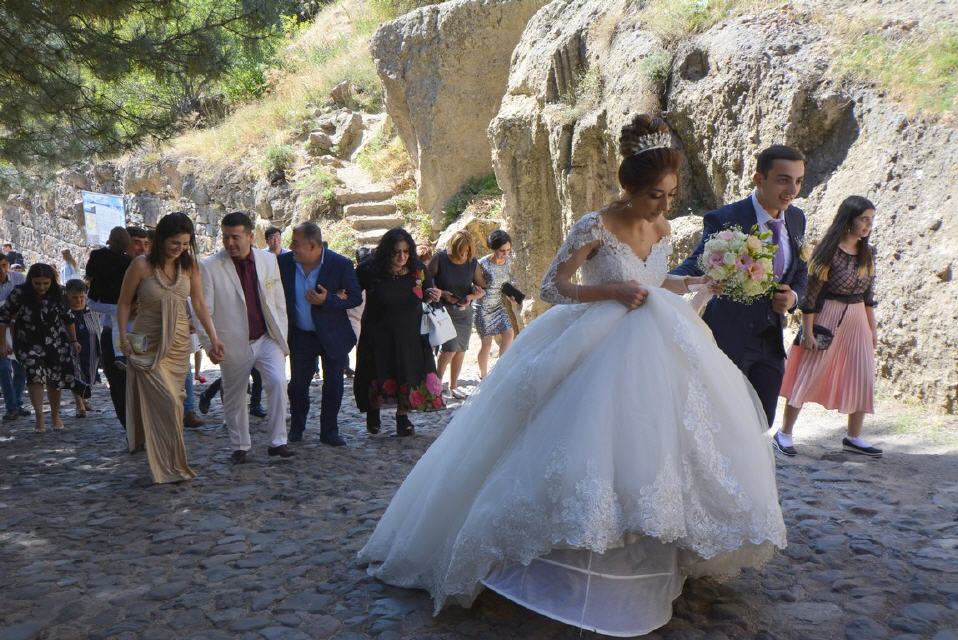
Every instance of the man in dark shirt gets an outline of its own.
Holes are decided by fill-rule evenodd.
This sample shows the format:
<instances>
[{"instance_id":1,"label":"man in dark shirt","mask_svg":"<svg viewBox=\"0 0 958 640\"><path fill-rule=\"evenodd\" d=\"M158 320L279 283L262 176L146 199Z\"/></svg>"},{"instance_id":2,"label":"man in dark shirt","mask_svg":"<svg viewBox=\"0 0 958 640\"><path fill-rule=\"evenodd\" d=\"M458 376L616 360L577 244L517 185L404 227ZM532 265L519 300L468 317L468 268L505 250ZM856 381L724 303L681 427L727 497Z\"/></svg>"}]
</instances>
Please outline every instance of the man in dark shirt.
<instances>
[{"instance_id":1,"label":"man in dark shirt","mask_svg":"<svg viewBox=\"0 0 958 640\"><path fill-rule=\"evenodd\" d=\"M115 321L116 307L125 273L132 260L126 253L130 243L130 237L125 228L117 226L111 230L107 246L91 252L86 267L86 277L90 285L88 296L90 308L102 314L103 326L101 337L102 367L108 382L111 397L118 419L125 430L126 424L126 372L122 365L117 367L116 354L113 339L113 325Z\"/></svg>"},{"instance_id":2,"label":"man in dark shirt","mask_svg":"<svg viewBox=\"0 0 958 640\"><path fill-rule=\"evenodd\" d=\"M3 253L6 255L10 265L14 265L18 264L22 266L25 266L24 258L22 254L13 250L13 246L10 242L3 245Z\"/></svg>"}]
</instances>

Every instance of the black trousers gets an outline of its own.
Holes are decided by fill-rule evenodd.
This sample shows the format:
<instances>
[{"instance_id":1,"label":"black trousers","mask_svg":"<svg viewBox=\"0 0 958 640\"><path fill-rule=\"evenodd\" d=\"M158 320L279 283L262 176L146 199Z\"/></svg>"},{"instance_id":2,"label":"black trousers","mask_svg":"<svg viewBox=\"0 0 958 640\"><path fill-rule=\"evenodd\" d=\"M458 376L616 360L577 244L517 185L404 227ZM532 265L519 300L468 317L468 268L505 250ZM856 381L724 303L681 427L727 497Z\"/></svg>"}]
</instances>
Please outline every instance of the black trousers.
<instances>
[{"instance_id":1,"label":"black trousers","mask_svg":"<svg viewBox=\"0 0 958 640\"><path fill-rule=\"evenodd\" d=\"M780 391L785 369L785 362L782 351L782 341L780 332L771 330L766 333L747 342L741 361L735 363L745 375L755 390L762 404L769 426L773 426Z\"/></svg>"},{"instance_id":2,"label":"black trousers","mask_svg":"<svg viewBox=\"0 0 958 640\"><path fill-rule=\"evenodd\" d=\"M107 327L102 330L100 340L102 357L101 358L101 366L108 382L111 399L117 416L122 426L126 429L126 371L115 366L116 355L114 350L112 328Z\"/></svg>"},{"instance_id":3,"label":"black trousers","mask_svg":"<svg viewBox=\"0 0 958 640\"><path fill-rule=\"evenodd\" d=\"M331 356L325 351L315 333L303 331L291 326L289 339L290 353L290 380L288 386L288 393L290 409L290 436L301 436L305 428L310 406L309 387L318 367L318 360L322 361L323 379L320 418L320 436L338 435L338 415L341 407L344 390L344 371L348 361L348 357L341 359Z\"/></svg>"}]
</instances>

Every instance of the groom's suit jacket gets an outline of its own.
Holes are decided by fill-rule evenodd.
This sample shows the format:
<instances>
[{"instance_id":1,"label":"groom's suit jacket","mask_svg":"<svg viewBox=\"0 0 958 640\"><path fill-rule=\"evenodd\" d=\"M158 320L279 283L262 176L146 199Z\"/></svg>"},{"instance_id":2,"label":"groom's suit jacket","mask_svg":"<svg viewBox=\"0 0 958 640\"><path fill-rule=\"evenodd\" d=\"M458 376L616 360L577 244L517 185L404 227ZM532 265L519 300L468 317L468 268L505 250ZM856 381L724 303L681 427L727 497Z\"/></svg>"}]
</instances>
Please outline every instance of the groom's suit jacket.
<instances>
[{"instance_id":1,"label":"groom's suit jacket","mask_svg":"<svg viewBox=\"0 0 958 640\"><path fill-rule=\"evenodd\" d=\"M251 357L246 299L240 279L232 259L224 249L202 261L201 270L204 296L219 338L223 342L225 351L224 362L227 366L234 360L244 361ZM271 253L253 248L260 302L268 334L279 346L283 353L288 355L287 334L288 326L286 301L276 256ZM209 341L201 326L196 326L205 347L209 345Z\"/></svg>"},{"instance_id":2,"label":"groom's suit jacket","mask_svg":"<svg viewBox=\"0 0 958 640\"><path fill-rule=\"evenodd\" d=\"M771 331L777 333L779 339L777 344L781 345L784 316L773 312L770 298L764 298L747 305L722 297L715 297L708 304L702 318L710 327L718 345L734 363L740 364L747 344L751 340L761 340ZM698 260L704 249L704 243L715 234L728 227L737 226L747 233L758 221L751 197L746 198L706 214L703 220L703 237L693 253L678 267L672 271L672 275L699 276L704 275L698 264ZM791 262L779 282L790 286L799 301L804 295L807 282L807 264L801 259L800 250L804 240L806 221L803 211L796 207L790 206L783 214L791 248ZM785 357L784 347L781 347L781 357Z\"/></svg>"},{"instance_id":3,"label":"groom's suit jacket","mask_svg":"<svg viewBox=\"0 0 958 640\"><path fill-rule=\"evenodd\" d=\"M356 343L356 337L346 311L362 304L362 293L353 264L349 259L326 248L316 283L327 290L327 301L321 305L312 305L310 309L316 335L325 353L336 360L345 361L350 351ZM279 256L278 260L288 308L290 309L289 322L293 323L296 272L297 266L292 252ZM335 293L344 289L347 297L342 301Z\"/></svg>"}]
</instances>

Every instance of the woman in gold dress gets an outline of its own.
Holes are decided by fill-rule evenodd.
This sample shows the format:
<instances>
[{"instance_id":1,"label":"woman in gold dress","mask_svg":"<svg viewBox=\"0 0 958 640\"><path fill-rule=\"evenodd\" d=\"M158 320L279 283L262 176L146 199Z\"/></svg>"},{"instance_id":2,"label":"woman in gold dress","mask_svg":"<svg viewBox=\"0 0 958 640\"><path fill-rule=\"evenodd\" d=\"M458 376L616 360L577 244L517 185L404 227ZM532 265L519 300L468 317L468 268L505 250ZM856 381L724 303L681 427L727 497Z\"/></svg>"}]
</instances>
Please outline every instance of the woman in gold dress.
<instances>
[{"instance_id":1,"label":"woman in gold dress","mask_svg":"<svg viewBox=\"0 0 958 640\"><path fill-rule=\"evenodd\" d=\"M156 238L148 255L135 258L125 274L117 309L121 349L128 359L127 386L127 436L131 453L145 447L153 479L157 484L191 480L196 474L188 465L183 433L184 380L190 366L191 340L186 301L190 297L197 317L211 338L212 348L209 354L214 363L223 358L223 346L216 335L203 295L199 265L195 258L196 249L193 223L185 213L175 212L162 217L156 228ZM137 304L137 311L131 334L127 329L134 298Z\"/></svg>"}]
</instances>

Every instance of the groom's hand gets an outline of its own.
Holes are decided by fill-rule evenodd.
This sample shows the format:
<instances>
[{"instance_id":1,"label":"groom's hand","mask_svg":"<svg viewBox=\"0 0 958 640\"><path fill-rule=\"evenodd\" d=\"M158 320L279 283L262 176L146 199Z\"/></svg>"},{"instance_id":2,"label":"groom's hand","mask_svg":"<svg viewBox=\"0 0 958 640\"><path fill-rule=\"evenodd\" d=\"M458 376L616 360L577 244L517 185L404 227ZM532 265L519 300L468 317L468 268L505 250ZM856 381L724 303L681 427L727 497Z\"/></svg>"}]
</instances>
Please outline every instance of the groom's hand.
<instances>
[{"instance_id":1,"label":"groom's hand","mask_svg":"<svg viewBox=\"0 0 958 640\"><path fill-rule=\"evenodd\" d=\"M310 290L306 292L306 300L313 305L321 305L325 303L327 298L328 292L322 285L317 284L315 290Z\"/></svg>"},{"instance_id":2,"label":"groom's hand","mask_svg":"<svg viewBox=\"0 0 958 640\"><path fill-rule=\"evenodd\" d=\"M772 307L775 312L784 315L797 303L797 294L786 284L779 284L777 290L772 299Z\"/></svg>"}]
</instances>

